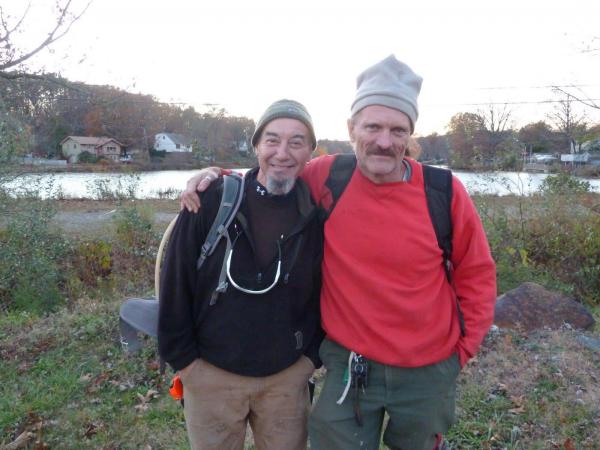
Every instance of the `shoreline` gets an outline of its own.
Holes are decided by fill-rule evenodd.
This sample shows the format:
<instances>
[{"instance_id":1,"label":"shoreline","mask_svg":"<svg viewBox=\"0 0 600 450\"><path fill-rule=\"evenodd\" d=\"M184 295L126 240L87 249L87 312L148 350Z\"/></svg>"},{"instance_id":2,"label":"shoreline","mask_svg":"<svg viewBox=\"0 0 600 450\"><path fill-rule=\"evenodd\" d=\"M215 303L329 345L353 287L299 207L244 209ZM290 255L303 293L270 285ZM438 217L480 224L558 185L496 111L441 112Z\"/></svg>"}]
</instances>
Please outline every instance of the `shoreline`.
<instances>
[{"instance_id":1,"label":"shoreline","mask_svg":"<svg viewBox=\"0 0 600 450\"><path fill-rule=\"evenodd\" d=\"M170 163L154 163L140 164L136 163L116 164L80 164L64 166L48 166L28 164L22 164L17 166L19 172L25 174L72 173L147 173L166 171L200 170L204 168L214 166L226 169L243 169L253 165L255 161L216 161L212 163L200 162L196 164L188 163L184 164ZM579 167L572 170L562 170L558 168L550 168L544 174L551 175L566 172L575 177L594 180L600 179L600 167ZM535 170L488 170L481 168L466 168L462 167L450 168L446 165L440 165L440 167L448 168L454 172L481 174L492 174L500 172L507 173L517 173L538 174L542 172Z\"/></svg>"}]
</instances>

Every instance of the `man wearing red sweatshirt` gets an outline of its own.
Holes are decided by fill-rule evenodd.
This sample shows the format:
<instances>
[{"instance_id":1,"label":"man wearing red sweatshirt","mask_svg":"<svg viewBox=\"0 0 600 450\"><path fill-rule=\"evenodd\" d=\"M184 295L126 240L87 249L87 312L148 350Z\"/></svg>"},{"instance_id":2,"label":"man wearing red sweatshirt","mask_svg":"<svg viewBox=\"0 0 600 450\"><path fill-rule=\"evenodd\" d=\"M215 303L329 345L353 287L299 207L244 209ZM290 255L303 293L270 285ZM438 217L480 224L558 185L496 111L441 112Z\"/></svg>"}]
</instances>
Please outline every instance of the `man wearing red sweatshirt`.
<instances>
[{"instance_id":1,"label":"man wearing red sweatshirt","mask_svg":"<svg viewBox=\"0 0 600 450\"><path fill-rule=\"evenodd\" d=\"M496 290L495 268L483 228L474 206L462 184L453 176L451 209L452 227L452 285L447 277L426 201L422 165L405 155L418 115L417 99L423 79L392 55L368 69L358 77L356 95L348 122L349 137L356 153L357 165L349 182L324 225L325 244L322 268L321 315L326 338L320 348L320 356L327 371L324 385L309 421L309 436L312 450L378 449L386 412L390 419L383 434L383 441L390 449L405 450L444 449L441 437L455 421L455 387L460 369L477 351L492 322ZM325 184L336 155L312 159L301 175L310 187L313 198L326 209L331 205L331 194ZM188 182L188 191L193 191L198 182Z\"/></svg>"}]
</instances>

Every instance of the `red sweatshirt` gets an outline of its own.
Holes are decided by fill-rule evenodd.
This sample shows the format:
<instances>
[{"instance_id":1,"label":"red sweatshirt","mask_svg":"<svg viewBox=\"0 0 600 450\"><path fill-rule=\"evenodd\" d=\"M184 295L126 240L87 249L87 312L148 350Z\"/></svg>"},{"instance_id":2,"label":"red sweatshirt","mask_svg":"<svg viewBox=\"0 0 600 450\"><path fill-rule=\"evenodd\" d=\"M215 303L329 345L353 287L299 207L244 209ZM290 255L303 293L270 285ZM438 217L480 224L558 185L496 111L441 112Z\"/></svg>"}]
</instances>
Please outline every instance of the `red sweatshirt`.
<instances>
[{"instance_id":1,"label":"red sweatshirt","mask_svg":"<svg viewBox=\"0 0 600 450\"><path fill-rule=\"evenodd\" d=\"M421 164L409 159L413 174L409 181L380 184L373 183L357 169L325 225L325 244L322 268L321 314L323 327L329 338L349 349L381 363L403 367L417 367L439 362L457 352L462 366L476 353L492 322L496 291L496 273L485 234L476 210L465 189L457 178L453 178L453 197L451 206L453 229L453 261L456 295L446 279L441 254L427 208ZM326 156L312 160L302 174L317 202L328 195L324 184L335 156ZM461 336L455 295L459 297L465 323L465 337Z\"/></svg>"}]
</instances>

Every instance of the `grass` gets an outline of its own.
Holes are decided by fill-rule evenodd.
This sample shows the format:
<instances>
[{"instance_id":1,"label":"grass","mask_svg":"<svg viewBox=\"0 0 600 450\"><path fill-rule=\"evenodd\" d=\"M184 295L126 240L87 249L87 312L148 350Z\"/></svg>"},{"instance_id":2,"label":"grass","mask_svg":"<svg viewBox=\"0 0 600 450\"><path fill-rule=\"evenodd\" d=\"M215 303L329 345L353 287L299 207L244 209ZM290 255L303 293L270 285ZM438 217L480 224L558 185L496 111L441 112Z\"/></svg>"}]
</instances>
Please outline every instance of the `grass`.
<instances>
[{"instance_id":1,"label":"grass","mask_svg":"<svg viewBox=\"0 0 600 450\"><path fill-rule=\"evenodd\" d=\"M124 355L119 345L117 321L119 300L82 301L70 311L66 310L45 318L5 317L0 326L0 349L3 361L0 372L3 382L0 388L0 444L7 444L25 431L33 431L35 436L51 448L71 449L108 448L187 448L181 407L168 397L165 377L160 375L153 343L149 342L142 353L131 358Z\"/></svg>"},{"instance_id":2,"label":"grass","mask_svg":"<svg viewBox=\"0 0 600 450\"><path fill-rule=\"evenodd\" d=\"M36 438L51 448L70 449L187 449L182 408L168 396L168 378L159 373L155 343L148 339L142 352L132 357L123 355L118 339L118 307L122 298L115 292L93 299L82 299L78 303L47 317L34 317L25 313L7 315L0 318L0 352L3 363L0 367L0 447L12 441L25 431L33 433L29 448L34 448ZM489 335L478 357L463 370L458 385L458 421L447 437L454 449L595 449L600 438L600 355L582 347L576 340L577 330L541 331L528 336L506 331L497 331ZM319 384L324 373L320 371L317 377ZM247 448L253 448L250 439Z\"/></svg>"},{"instance_id":3,"label":"grass","mask_svg":"<svg viewBox=\"0 0 600 450\"><path fill-rule=\"evenodd\" d=\"M168 381L171 374L161 375L154 340L146 339L143 351L131 357L126 356L119 347L118 310L123 298L152 291L150 270L126 266L129 259L124 259L112 282L99 283L93 289L86 285L75 289L80 294L53 313L39 316L26 312L0 312L0 449L25 433L27 444L20 448L95 449L188 449L182 408L168 396ZM600 449L600 353L586 349L576 339L580 332L566 329L524 334L497 330L489 334L479 354L462 372L459 378L457 397L457 422L447 437L453 449L494 450L565 449ZM523 200L502 197L487 199L495 203L490 220L501 226L502 211L511 210L517 215L515 202ZM91 205L87 202L64 202L63 208L76 212L81 207L112 208L110 204ZM514 273L514 261L507 258L502 278ZM600 305L589 307L596 320L600 322ZM502 227L498 226L498 243L506 242ZM600 339L599 325L587 335ZM176 202L164 202L170 212L177 209ZM323 370L317 372L318 392L323 378ZM151 207L162 211L162 201L154 201ZM529 266L523 266L523 279L530 277ZM596 210L598 197L592 197L591 212ZM598 298L599 293L592 293L589 298ZM253 448L250 437L246 448ZM135 227L127 236L137 233Z\"/></svg>"}]
</instances>

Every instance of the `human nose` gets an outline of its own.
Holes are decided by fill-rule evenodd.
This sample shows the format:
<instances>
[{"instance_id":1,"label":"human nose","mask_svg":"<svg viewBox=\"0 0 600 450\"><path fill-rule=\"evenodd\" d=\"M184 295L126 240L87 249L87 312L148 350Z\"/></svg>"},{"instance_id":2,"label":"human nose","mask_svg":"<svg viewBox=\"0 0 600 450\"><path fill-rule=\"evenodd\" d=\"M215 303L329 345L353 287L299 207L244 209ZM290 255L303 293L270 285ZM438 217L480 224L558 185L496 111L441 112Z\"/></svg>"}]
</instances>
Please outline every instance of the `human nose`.
<instances>
[{"instance_id":1,"label":"human nose","mask_svg":"<svg viewBox=\"0 0 600 450\"><path fill-rule=\"evenodd\" d=\"M391 134L389 130L381 130L377 137L377 138L376 142L379 147L382 148L386 149L391 147L392 143Z\"/></svg>"},{"instance_id":2,"label":"human nose","mask_svg":"<svg viewBox=\"0 0 600 450\"><path fill-rule=\"evenodd\" d=\"M287 141L284 141L280 142L276 149L275 154L276 157L280 159L286 159L289 155L289 146Z\"/></svg>"}]
</instances>

